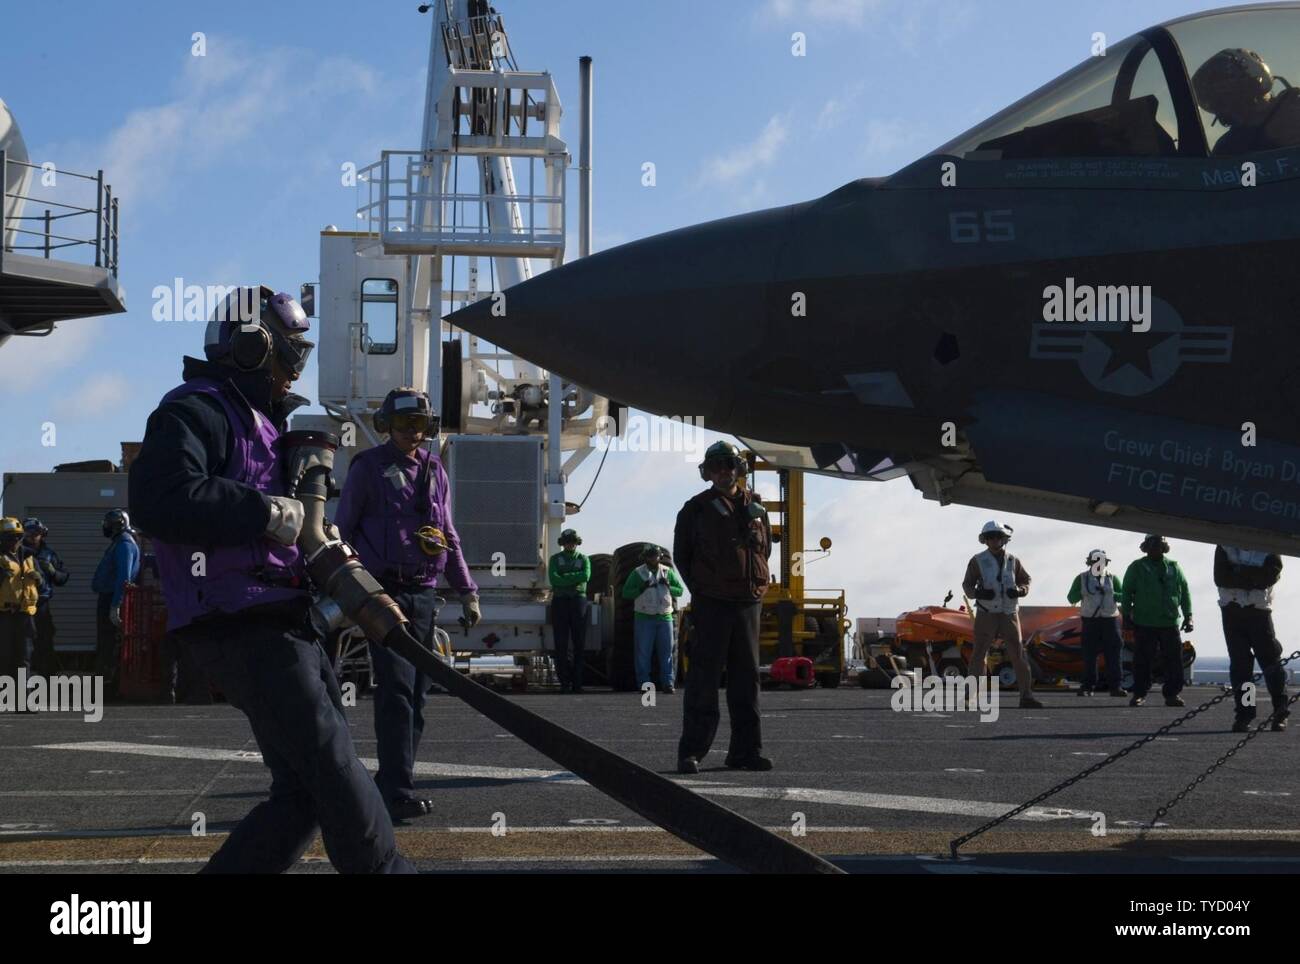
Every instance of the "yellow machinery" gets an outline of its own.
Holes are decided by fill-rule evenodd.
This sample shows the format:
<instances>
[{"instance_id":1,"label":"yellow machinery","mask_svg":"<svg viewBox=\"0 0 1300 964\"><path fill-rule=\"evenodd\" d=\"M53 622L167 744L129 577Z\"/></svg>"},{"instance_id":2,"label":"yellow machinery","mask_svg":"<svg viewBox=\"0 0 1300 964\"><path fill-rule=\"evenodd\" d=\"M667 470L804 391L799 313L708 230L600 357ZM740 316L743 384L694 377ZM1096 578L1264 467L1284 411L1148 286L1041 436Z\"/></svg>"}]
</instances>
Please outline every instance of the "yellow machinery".
<instances>
[{"instance_id":1,"label":"yellow machinery","mask_svg":"<svg viewBox=\"0 0 1300 964\"><path fill-rule=\"evenodd\" d=\"M804 656L813 660L816 682L823 687L837 687L844 675L844 638L849 626L844 590L807 590L805 574L806 567L830 549L831 541L823 536L819 549L804 549L804 477L802 472L781 468L751 456L751 474L764 471L776 472L779 482L779 499L775 502L765 502L779 554L776 579L769 587L762 600L762 619L760 631L760 665L766 669L778 658Z\"/></svg>"}]
</instances>

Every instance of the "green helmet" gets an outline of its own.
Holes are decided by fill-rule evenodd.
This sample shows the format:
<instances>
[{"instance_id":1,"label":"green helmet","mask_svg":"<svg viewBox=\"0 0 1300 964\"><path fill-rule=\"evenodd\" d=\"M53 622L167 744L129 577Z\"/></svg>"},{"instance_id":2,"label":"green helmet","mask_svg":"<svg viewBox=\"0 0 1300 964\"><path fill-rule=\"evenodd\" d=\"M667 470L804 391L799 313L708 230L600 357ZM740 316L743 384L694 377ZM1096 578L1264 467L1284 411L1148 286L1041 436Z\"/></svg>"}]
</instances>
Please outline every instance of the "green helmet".
<instances>
[{"instance_id":1,"label":"green helmet","mask_svg":"<svg viewBox=\"0 0 1300 964\"><path fill-rule=\"evenodd\" d=\"M559 545L563 546L567 544L571 544L578 545L582 544L582 538L572 529L564 529L561 533L558 539Z\"/></svg>"},{"instance_id":2,"label":"green helmet","mask_svg":"<svg viewBox=\"0 0 1300 964\"><path fill-rule=\"evenodd\" d=\"M714 443L707 449L703 460L699 466L700 475L703 480L710 481L709 477L710 467L729 462L734 463L738 477L747 473L747 463L740 449L730 442L723 440Z\"/></svg>"},{"instance_id":3,"label":"green helmet","mask_svg":"<svg viewBox=\"0 0 1300 964\"><path fill-rule=\"evenodd\" d=\"M662 551L659 546L652 543L644 543L641 554L643 559L653 557L657 559L661 556Z\"/></svg>"}]
</instances>

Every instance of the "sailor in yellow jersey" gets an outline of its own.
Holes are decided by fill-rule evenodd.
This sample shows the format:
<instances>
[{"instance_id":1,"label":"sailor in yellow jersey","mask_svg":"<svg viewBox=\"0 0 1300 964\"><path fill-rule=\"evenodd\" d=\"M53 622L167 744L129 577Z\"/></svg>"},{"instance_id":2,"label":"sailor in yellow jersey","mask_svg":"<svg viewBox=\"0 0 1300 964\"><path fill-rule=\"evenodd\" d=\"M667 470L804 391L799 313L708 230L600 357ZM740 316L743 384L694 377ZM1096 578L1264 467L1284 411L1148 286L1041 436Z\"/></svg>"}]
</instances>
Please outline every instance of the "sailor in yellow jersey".
<instances>
[{"instance_id":1,"label":"sailor in yellow jersey","mask_svg":"<svg viewBox=\"0 0 1300 964\"><path fill-rule=\"evenodd\" d=\"M15 679L20 668L30 672L34 629L34 621L41 580L33 559L20 554L19 546L24 534L20 521L12 517L0 518L0 672Z\"/></svg>"}]
</instances>

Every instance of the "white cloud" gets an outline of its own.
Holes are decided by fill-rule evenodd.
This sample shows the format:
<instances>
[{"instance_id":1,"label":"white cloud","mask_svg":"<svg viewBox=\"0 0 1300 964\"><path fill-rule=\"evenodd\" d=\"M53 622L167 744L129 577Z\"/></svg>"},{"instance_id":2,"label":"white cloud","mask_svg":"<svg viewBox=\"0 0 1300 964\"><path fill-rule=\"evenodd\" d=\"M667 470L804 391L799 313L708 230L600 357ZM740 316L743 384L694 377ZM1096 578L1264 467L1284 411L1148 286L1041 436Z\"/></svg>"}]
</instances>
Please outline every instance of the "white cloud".
<instances>
[{"instance_id":1,"label":"white cloud","mask_svg":"<svg viewBox=\"0 0 1300 964\"><path fill-rule=\"evenodd\" d=\"M867 156L888 155L900 150L916 137L910 132L910 123L897 119L872 119L866 123L863 151Z\"/></svg>"},{"instance_id":2,"label":"white cloud","mask_svg":"<svg viewBox=\"0 0 1300 964\"><path fill-rule=\"evenodd\" d=\"M786 113L771 117L757 137L751 142L724 154L711 157L706 161L700 177L701 184L731 184L759 169L770 165L775 159L779 150L789 138L790 114Z\"/></svg>"},{"instance_id":3,"label":"white cloud","mask_svg":"<svg viewBox=\"0 0 1300 964\"><path fill-rule=\"evenodd\" d=\"M52 376L84 360L99 338L104 318L89 318L56 323L54 333L44 337L24 336L11 337L1 348L5 368L5 392L18 394L51 382Z\"/></svg>"},{"instance_id":4,"label":"white cloud","mask_svg":"<svg viewBox=\"0 0 1300 964\"><path fill-rule=\"evenodd\" d=\"M813 22L859 26L865 22L868 14L873 13L884 5L884 0L767 0L760 12L760 19L782 22L805 18Z\"/></svg>"},{"instance_id":5,"label":"white cloud","mask_svg":"<svg viewBox=\"0 0 1300 964\"><path fill-rule=\"evenodd\" d=\"M103 167L117 195L137 204L164 191L178 173L190 177L200 170L229 167L242 158L291 153L300 139L300 126L323 121L322 107L343 96L373 93L377 78L371 68L346 58L314 58L309 52L287 48L258 49L226 37L209 37L206 57L187 57L176 95L167 102L131 112L106 141Z\"/></svg>"},{"instance_id":6,"label":"white cloud","mask_svg":"<svg viewBox=\"0 0 1300 964\"><path fill-rule=\"evenodd\" d=\"M54 412L61 416L73 416L86 419L109 414L131 395L131 383L125 376L112 373L104 373L90 377L72 393L64 396L54 405Z\"/></svg>"}]
</instances>

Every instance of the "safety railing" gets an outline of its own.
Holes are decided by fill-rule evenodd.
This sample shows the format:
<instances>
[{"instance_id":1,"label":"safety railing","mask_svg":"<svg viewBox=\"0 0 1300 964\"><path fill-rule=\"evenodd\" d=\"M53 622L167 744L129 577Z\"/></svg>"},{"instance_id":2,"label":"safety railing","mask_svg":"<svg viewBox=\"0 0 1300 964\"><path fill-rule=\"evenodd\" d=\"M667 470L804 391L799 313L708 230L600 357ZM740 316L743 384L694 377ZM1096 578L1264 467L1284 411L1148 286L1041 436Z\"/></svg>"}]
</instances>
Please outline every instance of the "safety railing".
<instances>
[{"instance_id":1,"label":"safety railing","mask_svg":"<svg viewBox=\"0 0 1300 964\"><path fill-rule=\"evenodd\" d=\"M101 170L89 175L55 168L51 165L36 165L10 157L0 149L0 185L4 190L0 211L0 265L5 253L36 253L47 259L73 260L107 269L115 278L119 272L119 204ZM73 257L58 253L74 248ZM40 190L34 194L33 183Z\"/></svg>"},{"instance_id":2,"label":"safety railing","mask_svg":"<svg viewBox=\"0 0 1300 964\"><path fill-rule=\"evenodd\" d=\"M563 156L514 155L485 151L479 156L464 157L463 144L459 151L384 151L381 160L358 172L358 182L365 185L365 202L356 209L362 231L379 236L387 251L539 258L554 258L563 255L565 235L565 185ZM485 178L501 182L514 190L479 191ZM472 191L460 190L461 180L466 180L476 188Z\"/></svg>"}]
</instances>

